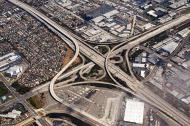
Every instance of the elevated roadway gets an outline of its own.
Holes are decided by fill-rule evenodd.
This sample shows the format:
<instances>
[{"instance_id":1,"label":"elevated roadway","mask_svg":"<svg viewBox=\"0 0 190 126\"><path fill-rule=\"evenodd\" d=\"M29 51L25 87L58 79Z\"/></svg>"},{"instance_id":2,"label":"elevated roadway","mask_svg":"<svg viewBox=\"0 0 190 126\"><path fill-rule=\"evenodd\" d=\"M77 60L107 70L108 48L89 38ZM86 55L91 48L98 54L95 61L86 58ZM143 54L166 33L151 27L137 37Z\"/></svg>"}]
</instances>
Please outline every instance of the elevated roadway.
<instances>
[{"instance_id":1,"label":"elevated roadway","mask_svg":"<svg viewBox=\"0 0 190 126\"><path fill-rule=\"evenodd\" d=\"M135 38L131 41L128 41L121 43L114 48L115 49L112 53L116 54L120 52L122 50L126 49L130 49L135 46L145 42L150 39L166 31L175 27L176 26L180 25L185 22L189 21L190 23L190 14L186 14L176 19L174 19L168 22L167 23L160 26L158 26L155 28L149 31L146 31L145 34L143 32L142 35L138 35L138 37L133 37Z\"/></svg>"},{"instance_id":2,"label":"elevated roadway","mask_svg":"<svg viewBox=\"0 0 190 126\"><path fill-rule=\"evenodd\" d=\"M145 97L149 100L150 100L153 105L158 108L172 118L179 123L184 126L189 126L190 122L189 118L181 112L175 108L158 96L151 91L147 88L141 83L139 81L135 80L128 75L118 67L113 64L109 62L107 62L108 70L109 71L116 77L125 82L126 86L129 86L132 90L141 95ZM23 3L16 0L9 0L9 1L22 8L34 16L34 17L43 19L48 25L48 27L53 27L53 28L61 33L64 33L63 27L62 27L38 11L31 7ZM103 67L104 67L105 63L105 57L99 54L88 46L86 46L83 42L79 41L78 42L80 49L81 52L90 59L97 64ZM166 26L162 26L165 28L160 29L162 32L166 30L167 29L171 28L175 25L177 25L181 23L185 20L186 20L190 19L190 14L187 14L178 20L171 24L167 24ZM132 44L129 45L135 45L142 42L143 41L147 40L147 39L156 35L160 32L159 31L155 31L157 32L150 33L144 36L141 37L143 38L138 38L138 41L136 40L130 43Z\"/></svg>"}]
</instances>

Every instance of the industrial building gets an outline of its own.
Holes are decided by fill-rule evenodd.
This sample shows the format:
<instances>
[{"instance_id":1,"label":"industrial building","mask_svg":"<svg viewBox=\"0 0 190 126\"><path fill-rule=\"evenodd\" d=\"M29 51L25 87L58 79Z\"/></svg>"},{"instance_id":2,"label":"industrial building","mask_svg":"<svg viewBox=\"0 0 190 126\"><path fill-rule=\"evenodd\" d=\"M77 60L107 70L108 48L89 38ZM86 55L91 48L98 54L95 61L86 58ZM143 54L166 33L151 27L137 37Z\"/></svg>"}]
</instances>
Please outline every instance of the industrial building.
<instances>
[{"instance_id":1,"label":"industrial building","mask_svg":"<svg viewBox=\"0 0 190 126\"><path fill-rule=\"evenodd\" d=\"M106 13L114 10L114 7L110 6L106 4L104 4L94 10L88 12L84 15L84 19L88 20L88 21L99 16L99 15L106 14Z\"/></svg>"},{"instance_id":2,"label":"industrial building","mask_svg":"<svg viewBox=\"0 0 190 126\"><path fill-rule=\"evenodd\" d=\"M21 115L21 111L13 110L11 111L13 112L9 112L6 114L0 114L0 117L9 118L15 119L16 118L20 116Z\"/></svg>"},{"instance_id":3,"label":"industrial building","mask_svg":"<svg viewBox=\"0 0 190 126\"><path fill-rule=\"evenodd\" d=\"M0 69L3 69L9 67L15 63L17 61L21 60L21 56L18 55L14 53L10 53L5 55L1 57L0 58Z\"/></svg>"},{"instance_id":4,"label":"industrial building","mask_svg":"<svg viewBox=\"0 0 190 126\"><path fill-rule=\"evenodd\" d=\"M126 100L126 105L124 117L124 121L125 121L138 124L143 124L144 112L144 103L142 102L136 101L129 99Z\"/></svg>"}]
</instances>

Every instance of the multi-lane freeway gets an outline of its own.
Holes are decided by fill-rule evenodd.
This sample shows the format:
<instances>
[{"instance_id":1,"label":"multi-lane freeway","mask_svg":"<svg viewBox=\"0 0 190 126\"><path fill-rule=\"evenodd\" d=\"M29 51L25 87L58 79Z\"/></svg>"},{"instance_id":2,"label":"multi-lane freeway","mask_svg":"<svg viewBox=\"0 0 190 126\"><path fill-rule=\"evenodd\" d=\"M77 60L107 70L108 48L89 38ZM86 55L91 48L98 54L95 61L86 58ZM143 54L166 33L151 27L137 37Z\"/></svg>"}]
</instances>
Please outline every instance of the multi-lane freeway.
<instances>
[{"instance_id":1,"label":"multi-lane freeway","mask_svg":"<svg viewBox=\"0 0 190 126\"><path fill-rule=\"evenodd\" d=\"M151 91L141 83L130 76L128 75L117 66L109 62L107 62L107 71L109 71L116 77L125 82L126 86L128 86L134 91L140 95L146 98L156 107L165 113L179 123L184 126L189 126L190 122L189 118L181 112L175 108L158 96ZM50 28L53 29L61 34L65 35L71 42L71 46L73 46L73 43L77 45L78 43L80 50L81 54L82 53L94 62L102 67L104 67L106 58L98 53L92 48L88 46L83 42L78 39L73 40L72 33L66 32L67 30L59 25L55 22L50 19L40 12L33 8L19 1L15 0L9 0L9 1L25 10L41 21L45 24ZM128 47L128 46L132 46L137 45L149 39L150 38L155 36L175 26L180 24L189 19L190 19L190 14L187 14L171 22L166 24L159 28L153 31L149 32L149 33L138 38L133 41L129 42L120 49L124 49ZM65 71L66 66L52 81L52 85L54 83L61 73ZM78 51L76 47L76 55Z\"/></svg>"}]
</instances>

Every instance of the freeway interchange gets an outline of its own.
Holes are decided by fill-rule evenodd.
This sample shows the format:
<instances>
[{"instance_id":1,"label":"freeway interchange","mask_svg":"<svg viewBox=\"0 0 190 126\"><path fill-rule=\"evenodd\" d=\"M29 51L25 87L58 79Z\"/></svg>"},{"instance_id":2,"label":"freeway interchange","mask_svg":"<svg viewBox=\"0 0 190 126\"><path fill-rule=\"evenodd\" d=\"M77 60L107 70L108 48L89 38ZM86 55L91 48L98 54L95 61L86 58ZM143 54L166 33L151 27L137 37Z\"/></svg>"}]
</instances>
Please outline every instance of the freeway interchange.
<instances>
[{"instance_id":1,"label":"freeway interchange","mask_svg":"<svg viewBox=\"0 0 190 126\"><path fill-rule=\"evenodd\" d=\"M112 49L106 57L102 55L96 51L90 46L77 36L72 33L71 33L66 29L62 27L37 10L21 2L16 0L8 0L12 3L18 6L26 11L38 19L42 22L53 31L55 32L62 37L65 36L66 41L68 45L69 45L75 50L75 54L71 61L65 66L62 69L52 80L50 83L50 92L54 99L61 103L64 103L63 99L59 98L56 94L54 90L54 85L56 81L65 71L75 60L78 56L80 52L87 57L96 64L105 69L113 81L118 85L127 90L128 89L124 86L120 86L122 85L114 78L116 77L123 81L124 85L128 86L138 97L148 102L152 105L156 107L170 117L183 126L189 126L190 122L189 117L188 117L184 114L175 108L166 101L161 98L155 94L149 89L140 82L127 74L117 66L109 61L109 59L112 55L112 57L119 52L120 52L125 49L129 50L138 45L155 36L180 24L190 19L190 14L188 14L184 15L161 26L156 29L151 30L135 39L131 41L125 42L122 43ZM91 115L87 115L85 116L89 116ZM81 110L76 110L79 111Z\"/></svg>"}]
</instances>

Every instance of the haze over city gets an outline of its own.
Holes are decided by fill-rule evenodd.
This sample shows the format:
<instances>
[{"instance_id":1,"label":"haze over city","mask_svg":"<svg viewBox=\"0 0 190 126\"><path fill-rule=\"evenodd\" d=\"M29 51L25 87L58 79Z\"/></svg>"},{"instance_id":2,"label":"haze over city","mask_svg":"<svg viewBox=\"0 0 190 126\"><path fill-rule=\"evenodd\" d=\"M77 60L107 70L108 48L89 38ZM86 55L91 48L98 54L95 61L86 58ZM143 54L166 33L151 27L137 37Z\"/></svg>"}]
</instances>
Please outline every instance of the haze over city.
<instances>
[{"instance_id":1,"label":"haze over city","mask_svg":"<svg viewBox=\"0 0 190 126\"><path fill-rule=\"evenodd\" d=\"M190 0L0 0L0 126L190 126Z\"/></svg>"}]
</instances>

